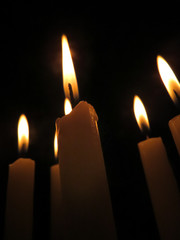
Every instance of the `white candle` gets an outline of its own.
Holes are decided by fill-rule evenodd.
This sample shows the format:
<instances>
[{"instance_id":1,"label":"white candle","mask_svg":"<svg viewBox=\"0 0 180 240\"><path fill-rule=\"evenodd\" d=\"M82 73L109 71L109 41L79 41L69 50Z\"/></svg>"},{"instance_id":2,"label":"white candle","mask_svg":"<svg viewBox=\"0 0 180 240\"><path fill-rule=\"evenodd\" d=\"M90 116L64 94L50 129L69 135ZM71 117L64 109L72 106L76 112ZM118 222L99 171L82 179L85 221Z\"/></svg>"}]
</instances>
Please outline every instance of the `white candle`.
<instances>
[{"instance_id":1,"label":"white candle","mask_svg":"<svg viewBox=\"0 0 180 240\"><path fill-rule=\"evenodd\" d=\"M61 174L62 198L64 222L65 224L62 230L64 239L77 239L81 240L96 239L100 239L109 240L116 239L116 233L112 210L111 201L104 162L99 133L97 123L98 117L93 107L89 104L87 102L81 101L69 114L57 120L56 123L58 135L58 140L59 158ZM66 66L64 73L63 80L67 79L71 85L73 90L74 98L76 98L78 93L76 86L74 92L74 84L77 85L74 74L76 73L72 69L72 59L68 60L70 63L70 67ZM66 37L63 35L63 42L65 46L63 50L63 56L69 56L71 57ZM63 66L67 63L63 61ZM68 86L67 82L65 85Z\"/></svg>"},{"instance_id":2,"label":"white candle","mask_svg":"<svg viewBox=\"0 0 180 240\"><path fill-rule=\"evenodd\" d=\"M62 216L62 201L60 177L60 172L59 163L52 165L50 170L51 178L51 186L50 184L51 190L51 240L59 240L61 237L62 227L59 226L61 226ZM54 142L54 150L55 158L57 158L57 153L58 149L57 142L57 132L55 133Z\"/></svg>"},{"instance_id":3,"label":"white candle","mask_svg":"<svg viewBox=\"0 0 180 240\"><path fill-rule=\"evenodd\" d=\"M93 107L86 102L81 101L72 111L69 115L64 116L56 121L59 138L59 157L61 172L62 194L65 220L67 225L66 226L64 234L65 239L116 239L116 233L112 211L111 203L103 157L97 123L97 115Z\"/></svg>"},{"instance_id":4,"label":"white candle","mask_svg":"<svg viewBox=\"0 0 180 240\"><path fill-rule=\"evenodd\" d=\"M159 231L160 236L162 240L176 240L180 239L180 195L178 187L175 179L173 173L172 169L169 163L165 148L161 138L160 137L156 138L150 138L142 142L138 143L138 147L148 187L156 220ZM134 102L134 107L137 111L139 107L142 108L142 104L136 95ZM138 120L142 117L140 112L138 117L136 114L137 121L140 126L143 123Z\"/></svg>"},{"instance_id":5,"label":"white candle","mask_svg":"<svg viewBox=\"0 0 180 240\"><path fill-rule=\"evenodd\" d=\"M171 68L167 62L160 56L158 56L157 59L157 63L159 72L162 80L169 94L169 95L175 104L178 102L178 99L176 95L180 96L180 86L179 82ZM180 114L169 121L169 127L171 132L177 149L180 156Z\"/></svg>"},{"instance_id":6,"label":"white candle","mask_svg":"<svg viewBox=\"0 0 180 240\"><path fill-rule=\"evenodd\" d=\"M156 138L151 138L141 142L138 145L139 150L149 190L156 220L160 235L163 240L176 240L180 239L180 196L177 184L167 157L166 151L161 138L160 137Z\"/></svg>"},{"instance_id":7,"label":"white candle","mask_svg":"<svg viewBox=\"0 0 180 240\"><path fill-rule=\"evenodd\" d=\"M33 207L34 185L34 179L35 163L33 160L29 159L20 158L13 163L9 165L9 172L7 190L6 215L5 213L5 240L16 239L21 239L32 240L33 213ZM25 116L22 116L19 122L19 143L23 147L27 150L28 144L28 131L26 131L27 134L24 133L20 136L22 128L25 128L22 130L27 130L28 126L27 120L26 120ZM19 148L21 148L19 144Z\"/></svg>"}]
</instances>

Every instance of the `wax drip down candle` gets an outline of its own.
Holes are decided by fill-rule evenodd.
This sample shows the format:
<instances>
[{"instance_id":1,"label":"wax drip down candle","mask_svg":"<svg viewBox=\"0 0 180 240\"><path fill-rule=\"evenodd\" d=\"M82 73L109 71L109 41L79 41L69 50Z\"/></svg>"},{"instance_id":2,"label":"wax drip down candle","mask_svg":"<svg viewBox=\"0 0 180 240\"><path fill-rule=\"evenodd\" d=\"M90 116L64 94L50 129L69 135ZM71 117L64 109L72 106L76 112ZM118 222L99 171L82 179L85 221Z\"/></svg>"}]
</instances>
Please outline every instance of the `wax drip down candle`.
<instances>
[{"instance_id":1,"label":"wax drip down candle","mask_svg":"<svg viewBox=\"0 0 180 240\"><path fill-rule=\"evenodd\" d=\"M58 136L58 154L59 160L62 191L63 219L64 225L62 230L64 239L94 240L98 239L111 240L117 239L115 225L113 215L109 190L104 162L99 133L97 123L98 117L92 105L84 101L80 101L72 110L71 112L63 117L56 120L56 124ZM74 99L78 99L78 89L77 82L67 38L63 35L62 40L63 70L63 78L65 97L71 100L67 85L71 84Z\"/></svg>"},{"instance_id":2,"label":"wax drip down candle","mask_svg":"<svg viewBox=\"0 0 180 240\"><path fill-rule=\"evenodd\" d=\"M13 163L9 165L9 172L7 190L7 197L5 219L5 240L16 239L21 239L32 240L33 213L33 208L34 186L35 162L31 159L24 158L20 158ZM29 129L27 120L25 115L21 115L18 125L18 146L19 152L23 151L27 151L29 142Z\"/></svg>"},{"instance_id":3,"label":"wax drip down candle","mask_svg":"<svg viewBox=\"0 0 180 240\"><path fill-rule=\"evenodd\" d=\"M180 84L174 73L167 62L166 63L165 59L160 56L157 56L157 64L160 76L169 94L169 95L175 104L179 103L178 102L177 94L179 97L180 95ZM180 115L177 115L169 121L169 127L175 143L177 149L180 156Z\"/></svg>"},{"instance_id":4,"label":"wax drip down candle","mask_svg":"<svg viewBox=\"0 0 180 240\"><path fill-rule=\"evenodd\" d=\"M138 147L148 187L155 216L160 236L162 240L176 240L180 239L180 193L171 167L168 159L164 145L160 136L155 138L147 138L147 140L138 143ZM145 124L148 129L149 127L149 123L145 109L143 104L138 96L134 96L134 111L137 122L141 130L143 129L141 126Z\"/></svg>"}]
</instances>

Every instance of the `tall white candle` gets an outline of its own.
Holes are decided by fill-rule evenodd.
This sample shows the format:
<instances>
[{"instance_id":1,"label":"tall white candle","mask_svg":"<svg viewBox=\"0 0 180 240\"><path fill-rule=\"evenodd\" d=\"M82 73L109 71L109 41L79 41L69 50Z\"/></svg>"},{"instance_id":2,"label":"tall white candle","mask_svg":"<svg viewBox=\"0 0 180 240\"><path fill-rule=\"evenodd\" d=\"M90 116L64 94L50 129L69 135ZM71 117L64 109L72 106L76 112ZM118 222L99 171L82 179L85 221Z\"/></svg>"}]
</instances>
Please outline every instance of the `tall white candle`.
<instances>
[{"instance_id":1,"label":"tall white candle","mask_svg":"<svg viewBox=\"0 0 180 240\"><path fill-rule=\"evenodd\" d=\"M62 194L63 207L66 226L63 230L65 239L110 239L116 239L116 233L113 216L110 196L104 163L97 123L97 115L93 107L86 102L81 101L72 111L71 113L57 120L56 122L59 138L59 157L61 172Z\"/></svg>"},{"instance_id":2,"label":"tall white candle","mask_svg":"<svg viewBox=\"0 0 180 240\"><path fill-rule=\"evenodd\" d=\"M64 226L62 230L64 239L95 240L97 239L112 240L116 239L116 231L113 216L110 196L107 179L103 156L97 123L98 117L93 107L89 104L87 102L81 101L69 114L61 118L57 119L56 123L58 135L58 141L59 157L61 176L63 214ZM68 87L70 82L73 92L73 97L76 98L78 93L77 84L75 74L67 40L65 36L63 36L63 55L66 59L63 59L63 80L68 81L64 86ZM66 92L67 90L65 90L66 97L70 97ZM71 65L68 67L67 62ZM71 59L67 58L68 55Z\"/></svg>"},{"instance_id":3,"label":"tall white candle","mask_svg":"<svg viewBox=\"0 0 180 240\"><path fill-rule=\"evenodd\" d=\"M169 163L165 148L163 144L162 140L159 136L158 138L150 138L142 142L138 143L138 147L148 187L151 198L153 209L159 231L160 236L162 240L176 240L180 239L180 193L171 167ZM136 95L134 102L134 107L136 111L143 106L138 97ZM136 114L136 118L139 125L143 122L139 122L139 118L145 119L140 112L138 117Z\"/></svg>"},{"instance_id":4,"label":"tall white candle","mask_svg":"<svg viewBox=\"0 0 180 240\"><path fill-rule=\"evenodd\" d=\"M34 181L35 163L33 160L29 159L20 158L13 163L9 165L9 172L7 190L6 215L5 213L5 239L8 240L17 239L21 239L32 240L33 213L33 207L34 185ZM28 144L28 131L26 131L28 127L27 121L24 115L19 119L19 144L27 150ZM21 134L21 131L25 130L26 132ZM21 148L19 145L19 149Z\"/></svg>"}]
</instances>

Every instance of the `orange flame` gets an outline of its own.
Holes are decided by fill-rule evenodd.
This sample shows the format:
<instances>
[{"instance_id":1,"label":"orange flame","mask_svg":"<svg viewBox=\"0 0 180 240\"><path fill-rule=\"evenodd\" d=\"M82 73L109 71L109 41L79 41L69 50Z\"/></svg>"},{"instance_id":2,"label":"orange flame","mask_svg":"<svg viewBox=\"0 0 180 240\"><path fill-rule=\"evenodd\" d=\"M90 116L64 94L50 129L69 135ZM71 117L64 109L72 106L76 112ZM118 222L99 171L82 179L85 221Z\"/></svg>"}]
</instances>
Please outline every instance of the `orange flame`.
<instances>
[{"instance_id":1,"label":"orange flame","mask_svg":"<svg viewBox=\"0 0 180 240\"><path fill-rule=\"evenodd\" d=\"M144 106L140 98L136 95L134 98L134 111L135 117L139 127L141 130L142 132L144 126L149 129L150 127L148 117Z\"/></svg>"},{"instance_id":2,"label":"orange flame","mask_svg":"<svg viewBox=\"0 0 180 240\"><path fill-rule=\"evenodd\" d=\"M54 140L54 157L57 158L58 156L58 141L57 134L57 130L55 131Z\"/></svg>"},{"instance_id":3,"label":"orange flame","mask_svg":"<svg viewBox=\"0 0 180 240\"><path fill-rule=\"evenodd\" d=\"M175 104L177 101L177 97L176 95L180 96L180 86L179 82L174 73L169 65L165 60L165 59L160 56L157 56L157 64L159 72L159 73L164 84L171 98L174 102ZM176 93L175 95L175 91Z\"/></svg>"},{"instance_id":4,"label":"orange flame","mask_svg":"<svg viewBox=\"0 0 180 240\"><path fill-rule=\"evenodd\" d=\"M64 105L64 109L65 115L69 114L72 110L72 106L68 98L65 98Z\"/></svg>"},{"instance_id":5,"label":"orange flame","mask_svg":"<svg viewBox=\"0 0 180 240\"><path fill-rule=\"evenodd\" d=\"M74 67L70 50L67 38L64 34L62 37L62 60L63 78L63 84L65 96L66 98L71 99L69 88L69 84L70 84L72 88L73 96L75 100L78 99L79 95L78 86L75 72Z\"/></svg>"},{"instance_id":6,"label":"orange flame","mask_svg":"<svg viewBox=\"0 0 180 240\"><path fill-rule=\"evenodd\" d=\"M29 128L27 119L25 115L23 114L22 114L19 119L18 124L18 149L20 153L23 150L27 151L29 144Z\"/></svg>"}]
</instances>

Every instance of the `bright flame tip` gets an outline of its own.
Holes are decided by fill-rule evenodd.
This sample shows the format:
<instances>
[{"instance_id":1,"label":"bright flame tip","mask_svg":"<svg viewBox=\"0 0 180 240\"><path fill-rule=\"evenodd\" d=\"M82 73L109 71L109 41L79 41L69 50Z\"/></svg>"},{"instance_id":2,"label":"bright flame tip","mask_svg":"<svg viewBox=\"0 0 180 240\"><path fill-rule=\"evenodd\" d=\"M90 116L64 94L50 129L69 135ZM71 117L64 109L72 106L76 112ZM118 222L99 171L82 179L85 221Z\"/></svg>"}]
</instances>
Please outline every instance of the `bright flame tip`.
<instances>
[{"instance_id":1,"label":"bright flame tip","mask_svg":"<svg viewBox=\"0 0 180 240\"><path fill-rule=\"evenodd\" d=\"M74 99L78 99L79 97L79 93L78 86L77 82L76 75L72 58L68 41L67 37L64 35L62 35L62 59L63 85L65 96L65 97L70 99L71 98L70 93L69 85L71 85L73 97Z\"/></svg>"},{"instance_id":2,"label":"bright flame tip","mask_svg":"<svg viewBox=\"0 0 180 240\"><path fill-rule=\"evenodd\" d=\"M61 40L63 44L63 41L67 41L67 37L64 33L63 35L62 33Z\"/></svg>"},{"instance_id":3,"label":"bright flame tip","mask_svg":"<svg viewBox=\"0 0 180 240\"><path fill-rule=\"evenodd\" d=\"M29 144L29 127L27 119L25 115L23 114L22 114L19 119L18 124L18 149L20 153L23 149L23 151L27 151Z\"/></svg>"},{"instance_id":4,"label":"bright flame tip","mask_svg":"<svg viewBox=\"0 0 180 240\"><path fill-rule=\"evenodd\" d=\"M134 98L133 105L135 117L139 127L141 131L144 131L144 129L148 129L149 131L150 127L148 117L144 106L140 98L138 97L140 96L135 95Z\"/></svg>"},{"instance_id":5,"label":"bright flame tip","mask_svg":"<svg viewBox=\"0 0 180 240\"><path fill-rule=\"evenodd\" d=\"M179 97L180 95L180 84L176 76L167 62L162 56L158 55L157 58L157 65L160 76L171 98L174 102L175 103L177 102L177 98L176 93Z\"/></svg>"}]
</instances>

